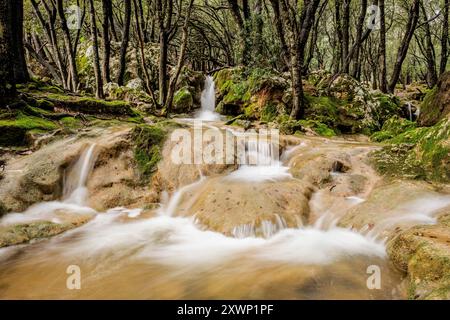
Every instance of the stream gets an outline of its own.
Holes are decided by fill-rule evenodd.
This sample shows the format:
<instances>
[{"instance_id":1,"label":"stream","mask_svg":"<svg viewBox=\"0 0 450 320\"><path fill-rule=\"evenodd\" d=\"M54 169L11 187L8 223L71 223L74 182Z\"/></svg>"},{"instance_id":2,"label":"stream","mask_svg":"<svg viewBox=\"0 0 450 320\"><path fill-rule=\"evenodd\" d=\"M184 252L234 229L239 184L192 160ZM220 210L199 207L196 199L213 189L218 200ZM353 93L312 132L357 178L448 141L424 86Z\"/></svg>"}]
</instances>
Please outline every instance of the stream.
<instances>
[{"instance_id":1,"label":"stream","mask_svg":"<svg viewBox=\"0 0 450 320\"><path fill-rule=\"evenodd\" d=\"M306 137L297 139L295 144L286 148L279 159L275 159L272 145L247 144L246 149L260 160L251 165L241 164L237 170L214 177L202 176L193 183L182 187L162 201L159 208L150 214L138 208L114 208L100 213L88 206L89 195L86 185L96 160L95 143L87 147L74 166L65 174L64 195L61 200L36 204L23 213L8 214L0 220L1 225L42 220L57 222L61 213L93 215L92 220L84 225L52 238L0 249L0 298L17 299L280 299L403 299L407 296L402 286L402 275L393 268L387 259L385 240L378 233L339 227L337 222L349 209L364 202L379 178L363 160L365 154L377 147L363 142ZM202 198L211 196L210 186L239 191L251 205L258 205L258 186L275 191L281 183L299 183L290 170L300 158L312 158L316 152L347 150L351 158L353 173L358 172L369 181L362 191L351 194L343 192L334 194L327 188L316 190L309 201L310 215L295 227L279 214L273 221L263 220L258 228L251 224L235 225L229 234L208 229L198 222L195 213ZM218 126L219 117L214 112L214 102L206 101L196 118L209 121L208 126ZM81 271L81 290L69 290L66 285L68 266L78 266ZM373 265L381 270L381 288L369 288L368 283ZM432 212L450 203L448 197L429 200L436 205L427 216L430 220ZM337 186L351 174L337 170L331 175ZM215 86L211 79L207 81L204 99L210 98ZM210 208L213 214L226 215L228 211L217 206ZM236 134L246 134L229 127Z\"/></svg>"}]
</instances>

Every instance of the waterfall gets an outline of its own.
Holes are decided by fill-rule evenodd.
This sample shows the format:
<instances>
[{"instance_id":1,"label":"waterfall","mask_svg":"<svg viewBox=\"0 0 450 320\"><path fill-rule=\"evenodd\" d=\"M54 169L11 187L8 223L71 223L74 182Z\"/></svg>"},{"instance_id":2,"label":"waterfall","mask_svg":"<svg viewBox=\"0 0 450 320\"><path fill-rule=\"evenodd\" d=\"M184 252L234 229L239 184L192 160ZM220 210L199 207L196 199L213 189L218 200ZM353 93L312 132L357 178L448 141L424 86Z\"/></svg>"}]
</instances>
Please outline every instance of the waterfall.
<instances>
[{"instance_id":1,"label":"waterfall","mask_svg":"<svg viewBox=\"0 0 450 320\"><path fill-rule=\"evenodd\" d=\"M94 165L94 154L95 144L92 144L84 151L80 158L75 165L71 173L65 178L64 189L64 202L72 204L80 205L84 205L87 197L87 189L86 187L87 179Z\"/></svg>"},{"instance_id":2,"label":"waterfall","mask_svg":"<svg viewBox=\"0 0 450 320\"><path fill-rule=\"evenodd\" d=\"M37 203L28 208L24 213L11 213L0 219L0 225L5 225L17 223L29 223L33 221L38 221L47 220L56 223L61 223L58 213L62 212L76 214L96 214L95 210L86 206L86 202L88 195L88 191L86 187L87 180L95 162L95 144L92 144L85 150L70 171L64 178L63 185L64 191L63 196L61 201L54 201Z\"/></svg>"},{"instance_id":3,"label":"waterfall","mask_svg":"<svg viewBox=\"0 0 450 320\"><path fill-rule=\"evenodd\" d=\"M410 102L408 102L407 105L408 113L410 122L411 121L413 121L412 107Z\"/></svg>"},{"instance_id":4,"label":"waterfall","mask_svg":"<svg viewBox=\"0 0 450 320\"><path fill-rule=\"evenodd\" d=\"M262 130L258 133L250 131L246 132L241 132L230 129L227 129L236 137L237 141L238 158L240 166L238 170L231 173L228 177L232 179L236 179L250 181L283 180L292 178L288 167L284 166L280 160L279 153L279 137L277 132L273 133L262 133Z\"/></svg>"},{"instance_id":5,"label":"waterfall","mask_svg":"<svg viewBox=\"0 0 450 320\"><path fill-rule=\"evenodd\" d=\"M216 103L215 92L215 85L214 80L212 76L206 76L205 81L205 86L203 91L201 95L201 107L200 111L197 115L197 119L208 121L215 121L220 119L219 114L215 112Z\"/></svg>"}]
</instances>

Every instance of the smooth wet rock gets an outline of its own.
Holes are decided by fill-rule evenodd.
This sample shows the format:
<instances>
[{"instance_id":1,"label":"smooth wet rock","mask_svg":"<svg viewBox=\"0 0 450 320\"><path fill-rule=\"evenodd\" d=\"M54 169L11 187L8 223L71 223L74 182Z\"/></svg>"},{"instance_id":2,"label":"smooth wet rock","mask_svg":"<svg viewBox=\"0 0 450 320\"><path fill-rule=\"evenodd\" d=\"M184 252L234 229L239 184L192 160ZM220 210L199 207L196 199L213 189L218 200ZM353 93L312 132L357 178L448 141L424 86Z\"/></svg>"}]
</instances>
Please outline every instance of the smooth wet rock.
<instances>
[{"instance_id":1,"label":"smooth wet rock","mask_svg":"<svg viewBox=\"0 0 450 320\"><path fill-rule=\"evenodd\" d=\"M259 235L263 235L262 226L264 221L270 222L276 226L281 220L285 227L297 228L304 225L308 218L309 210L308 202L313 190L309 185L293 179L282 181L271 181L254 183L222 177L208 179L200 186L183 194L183 199L177 210L177 214L183 216L194 216L202 226L209 230L217 231L232 236L235 228L247 225ZM253 235L250 232L247 236Z\"/></svg>"},{"instance_id":2,"label":"smooth wet rock","mask_svg":"<svg viewBox=\"0 0 450 320\"><path fill-rule=\"evenodd\" d=\"M387 249L390 259L398 269L407 274L408 296L411 299L442 299L446 300L450 299L450 206L446 210L447 214L442 215L437 225L420 226L416 226L400 233L388 243Z\"/></svg>"}]
</instances>

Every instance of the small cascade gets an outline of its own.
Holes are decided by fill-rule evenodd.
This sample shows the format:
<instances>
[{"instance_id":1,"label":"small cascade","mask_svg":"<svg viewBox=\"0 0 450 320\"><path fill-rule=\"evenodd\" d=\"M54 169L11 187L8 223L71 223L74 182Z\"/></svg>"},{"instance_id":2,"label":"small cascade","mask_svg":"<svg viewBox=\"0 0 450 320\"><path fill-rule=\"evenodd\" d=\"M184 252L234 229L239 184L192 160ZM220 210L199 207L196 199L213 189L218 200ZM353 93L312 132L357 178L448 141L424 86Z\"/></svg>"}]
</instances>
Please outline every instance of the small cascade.
<instances>
[{"instance_id":1,"label":"small cascade","mask_svg":"<svg viewBox=\"0 0 450 320\"><path fill-rule=\"evenodd\" d=\"M87 197L87 189L86 187L87 179L94 165L95 160L94 153L95 148L95 144L91 144L83 153L80 158L75 165L71 173L65 178L64 189L64 202L77 205L84 205Z\"/></svg>"},{"instance_id":2,"label":"small cascade","mask_svg":"<svg viewBox=\"0 0 450 320\"><path fill-rule=\"evenodd\" d=\"M245 132L231 131L236 136L238 143L238 159L240 166L238 170L231 173L228 177L232 179L236 179L250 181L260 181L273 180L288 179L292 177L289 172L289 168L284 166L280 160L279 153L279 139L278 135L258 134L254 132Z\"/></svg>"},{"instance_id":3,"label":"small cascade","mask_svg":"<svg viewBox=\"0 0 450 320\"><path fill-rule=\"evenodd\" d=\"M216 103L215 90L215 85L214 80L212 76L206 76L205 81L205 86L203 91L201 95L201 108L196 118L200 120L207 121L215 121L220 120L220 115L215 112Z\"/></svg>"},{"instance_id":4,"label":"small cascade","mask_svg":"<svg viewBox=\"0 0 450 320\"><path fill-rule=\"evenodd\" d=\"M413 119L412 106L410 102L408 102L407 105L408 113L410 122L411 121L413 121Z\"/></svg>"},{"instance_id":5,"label":"small cascade","mask_svg":"<svg viewBox=\"0 0 450 320\"><path fill-rule=\"evenodd\" d=\"M95 210L87 206L86 203L88 192L86 185L88 177L95 163L95 144L92 144L86 149L70 171L64 178L64 192L62 201L54 201L38 203L30 207L23 213L11 213L0 219L0 225L5 225L17 223L28 223L34 221L46 220L61 224L60 213L87 214L96 214Z\"/></svg>"}]
</instances>

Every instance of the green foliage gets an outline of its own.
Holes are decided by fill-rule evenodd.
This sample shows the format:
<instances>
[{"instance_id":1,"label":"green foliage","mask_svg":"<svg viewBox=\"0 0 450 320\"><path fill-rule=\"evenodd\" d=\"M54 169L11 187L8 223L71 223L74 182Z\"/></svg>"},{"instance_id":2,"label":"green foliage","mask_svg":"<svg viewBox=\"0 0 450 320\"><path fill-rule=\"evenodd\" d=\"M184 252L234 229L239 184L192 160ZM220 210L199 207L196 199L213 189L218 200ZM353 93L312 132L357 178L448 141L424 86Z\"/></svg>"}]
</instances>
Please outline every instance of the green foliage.
<instances>
[{"instance_id":1,"label":"green foliage","mask_svg":"<svg viewBox=\"0 0 450 320\"><path fill-rule=\"evenodd\" d=\"M382 149L373 153L372 158L377 169L383 174L419 179L423 179L441 182L450 182L450 119L444 119L434 126L427 128L413 128L384 141L390 144ZM391 131L381 131L385 133Z\"/></svg>"},{"instance_id":2,"label":"green foliage","mask_svg":"<svg viewBox=\"0 0 450 320\"><path fill-rule=\"evenodd\" d=\"M398 140L398 136L404 133L416 128L416 123L400 117L398 116L393 116L383 124L382 130L375 133L371 136L371 140L376 142L380 142L391 139L396 137ZM411 140L407 142L412 142ZM397 143L401 143L400 141Z\"/></svg>"},{"instance_id":3,"label":"green foliage","mask_svg":"<svg viewBox=\"0 0 450 320\"><path fill-rule=\"evenodd\" d=\"M134 157L137 164L138 168L141 173L144 180L149 179L156 169L157 164L161 159L161 149L167 135L167 131L163 129L161 124L157 125L139 125L134 128L132 132L132 140L134 141L135 145Z\"/></svg>"},{"instance_id":4,"label":"green foliage","mask_svg":"<svg viewBox=\"0 0 450 320\"><path fill-rule=\"evenodd\" d=\"M182 110L187 111L191 110L194 104L194 101L193 96L189 88L190 87L183 87L176 92L174 96L174 106L175 106L177 110Z\"/></svg>"},{"instance_id":5,"label":"green foliage","mask_svg":"<svg viewBox=\"0 0 450 320\"><path fill-rule=\"evenodd\" d=\"M307 128L309 128L316 132L318 134L325 137L332 137L336 135L335 131L327 126L327 125L315 120L300 120L299 123L303 126Z\"/></svg>"}]
</instances>

